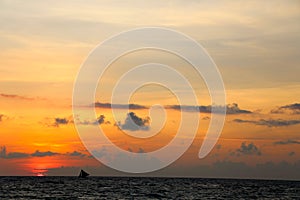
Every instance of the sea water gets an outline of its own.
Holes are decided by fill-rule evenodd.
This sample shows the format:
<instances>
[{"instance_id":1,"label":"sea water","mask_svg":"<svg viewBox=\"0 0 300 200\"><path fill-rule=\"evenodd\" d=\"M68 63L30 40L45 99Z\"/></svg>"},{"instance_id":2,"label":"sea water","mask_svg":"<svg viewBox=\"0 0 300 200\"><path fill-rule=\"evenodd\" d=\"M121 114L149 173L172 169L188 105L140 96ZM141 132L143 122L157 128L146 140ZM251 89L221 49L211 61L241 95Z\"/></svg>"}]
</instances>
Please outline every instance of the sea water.
<instances>
[{"instance_id":1,"label":"sea water","mask_svg":"<svg viewBox=\"0 0 300 200\"><path fill-rule=\"evenodd\" d=\"M0 199L258 199L300 199L300 181L294 181L253 180L219 179L182 178L157 178L135 177L90 177L83 179L75 177L0 177Z\"/></svg>"}]
</instances>

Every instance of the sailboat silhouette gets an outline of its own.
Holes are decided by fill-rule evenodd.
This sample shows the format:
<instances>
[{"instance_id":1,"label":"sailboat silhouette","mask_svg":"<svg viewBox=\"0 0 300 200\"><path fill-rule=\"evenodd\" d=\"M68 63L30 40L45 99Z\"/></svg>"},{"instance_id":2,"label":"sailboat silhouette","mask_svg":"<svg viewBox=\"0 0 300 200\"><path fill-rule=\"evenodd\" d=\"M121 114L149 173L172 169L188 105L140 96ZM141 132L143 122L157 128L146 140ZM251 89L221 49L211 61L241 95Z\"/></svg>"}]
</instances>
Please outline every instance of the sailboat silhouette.
<instances>
[{"instance_id":1,"label":"sailboat silhouette","mask_svg":"<svg viewBox=\"0 0 300 200\"><path fill-rule=\"evenodd\" d=\"M89 174L83 170L81 170L79 176L77 177L81 178L85 178L89 176L91 174Z\"/></svg>"}]
</instances>

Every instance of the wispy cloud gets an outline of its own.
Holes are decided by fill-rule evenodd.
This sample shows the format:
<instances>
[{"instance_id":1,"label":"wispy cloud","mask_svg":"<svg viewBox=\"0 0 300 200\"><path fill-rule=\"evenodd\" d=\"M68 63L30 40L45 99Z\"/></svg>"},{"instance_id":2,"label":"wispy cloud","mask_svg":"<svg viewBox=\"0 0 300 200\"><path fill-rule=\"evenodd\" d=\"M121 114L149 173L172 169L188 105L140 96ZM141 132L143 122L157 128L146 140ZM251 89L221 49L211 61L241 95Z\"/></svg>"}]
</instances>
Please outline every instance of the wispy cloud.
<instances>
[{"instance_id":1,"label":"wispy cloud","mask_svg":"<svg viewBox=\"0 0 300 200\"><path fill-rule=\"evenodd\" d=\"M49 151L43 152L42 152L38 150L37 151L31 154L31 156L35 157L39 157L54 156L60 154L58 153Z\"/></svg>"},{"instance_id":2,"label":"wispy cloud","mask_svg":"<svg viewBox=\"0 0 300 200\"><path fill-rule=\"evenodd\" d=\"M1 92L0 97L7 98L15 99L26 100L34 100L34 98L32 98L24 96L13 94L8 94L2 93Z\"/></svg>"},{"instance_id":3,"label":"wispy cloud","mask_svg":"<svg viewBox=\"0 0 300 200\"><path fill-rule=\"evenodd\" d=\"M105 124L109 124L112 122L105 120L105 115L101 115L95 120L87 120L79 121L79 124L84 125L98 125Z\"/></svg>"},{"instance_id":4,"label":"wispy cloud","mask_svg":"<svg viewBox=\"0 0 300 200\"><path fill-rule=\"evenodd\" d=\"M31 154L20 152L14 152L6 153L6 147L4 146L5 147L1 147L0 154L0 158L11 159L24 158L31 157L29 156L34 157L42 157L58 155L58 153L52 152L51 151L41 152L38 150L35 152Z\"/></svg>"},{"instance_id":5,"label":"wispy cloud","mask_svg":"<svg viewBox=\"0 0 300 200\"><path fill-rule=\"evenodd\" d=\"M271 113L276 114L288 113L295 114L300 114L300 103L293 103L295 104L290 104L282 106L279 107L272 110L271 109Z\"/></svg>"},{"instance_id":6,"label":"wispy cloud","mask_svg":"<svg viewBox=\"0 0 300 200\"><path fill-rule=\"evenodd\" d=\"M300 144L300 141L288 139L289 140L285 140L279 141L274 142L275 145L285 145L296 144Z\"/></svg>"},{"instance_id":7,"label":"wispy cloud","mask_svg":"<svg viewBox=\"0 0 300 200\"><path fill-rule=\"evenodd\" d=\"M202 105L198 106L180 105L168 105L170 106L166 106L166 108L170 109L186 111L187 112L198 112L207 113L211 113L212 109L213 106L209 105L206 106ZM248 114L252 113L251 111L242 109L239 108L238 104L234 103L232 104L228 104L226 107L226 114ZM221 106L215 106L215 107L218 112L218 108L225 108Z\"/></svg>"},{"instance_id":8,"label":"wispy cloud","mask_svg":"<svg viewBox=\"0 0 300 200\"><path fill-rule=\"evenodd\" d=\"M74 151L70 153L69 152L65 153L60 153L49 151L41 151L37 150L33 153L15 152L7 152L6 146L2 146L1 148L0 146L0 158L7 159L16 159L32 157L47 157L60 155L74 157L86 157L87 155L83 153L76 151Z\"/></svg>"},{"instance_id":9,"label":"wispy cloud","mask_svg":"<svg viewBox=\"0 0 300 200\"><path fill-rule=\"evenodd\" d=\"M84 157L87 155L80 152L76 151L72 151L74 152L68 153L66 154L72 157Z\"/></svg>"},{"instance_id":10,"label":"wispy cloud","mask_svg":"<svg viewBox=\"0 0 300 200\"><path fill-rule=\"evenodd\" d=\"M292 120L274 119L262 119L255 121L257 120L249 120L237 119L232 120L237 123L247 123L257 125L271 127L281 127L295 125L300 124L300 120Z\"/></svg>"},{"instance_id":11,"label":"wispy cloud","mask_svg":"<svg viewBox=\"0 0 300 200\"><path fill-rule=\"evenodd\" d=\"M129 109L127 108L134 110L143 109L147 109L148 107L143 105L135 104L115 104L105 103L98 102L94 103L94 106L98 108L107 108L124 109Z\"/></svg>"},{"instance_id":12,"label":"wispy cloud","mask_svg":"<svg viewBox=\"0 0 300 200\"><path fill-rule=\"evenodd\" d=\"M218 108L220 109L224 109L224 107L215 105L214 106L210 105L167 105L163 106L167 109L180 110L181 110L185 112L194 112L211 113L213 107L215 108L218 113ZM147 109L150 107L146 105L134 104L114 104L97 102L93 105L97 108L104 108L127 109L136 110L143 109ZM226 113L229 114L250 114L253 112L252 111L239 108L238 104L236 103L232 103L234 104L230 104L226 105Z\"/></svg>"}]
</instances>

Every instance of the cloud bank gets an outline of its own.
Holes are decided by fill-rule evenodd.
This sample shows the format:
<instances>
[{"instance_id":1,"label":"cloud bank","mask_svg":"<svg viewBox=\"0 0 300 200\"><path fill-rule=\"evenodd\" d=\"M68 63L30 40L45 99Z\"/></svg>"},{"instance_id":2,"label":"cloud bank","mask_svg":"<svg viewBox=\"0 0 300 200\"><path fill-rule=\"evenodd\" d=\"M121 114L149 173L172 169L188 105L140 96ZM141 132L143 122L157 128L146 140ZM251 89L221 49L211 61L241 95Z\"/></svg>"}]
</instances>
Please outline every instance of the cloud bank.
<instances>
[{"instance_id":1,"label":"cloud bank","mask_svg":"<svg viewBox=\"0 0 300 200\"><path fill-rule=\"evenodd\" d=\"M289 140L277 141L272 144L279 145L285 145L296 144L300 144L300 141L288 139Z\"/></svg>"},{"instance_id":2,"label":"cloud bank","mask_svg":"<svg viewBox=\"0 0 300 200\"><path fill-rule=\"evenodd\" d=\"M194 112L211 113L212 109L212 105L202 105L198 106L190 105L167 105L163 106L167 109L180 110L181 110L185 112ZM93 105L97 108L106 108L125 109L137 110L142 109L149 109L149 106L137 104L114 104L97 102ZM234 104L230 104L226 105L226 114L250 114L253 112L248 110L242 109L240 109L237 103L232 103ZM224 107L221 106L214 106L216 109L217 112L219 107L223 109Z\"/></svg>"},{"instance_id":3,"label":"cloud bank","mask_svg":"<svg viewBox=\"0 0 300 200\"><path fill-rule=\"evenodd\" d=\"M282 106L272 110L271 113L276 114L290 113L291 114L300 114L300 103L293 103L295 104L290 104Z\"/></svg>"},{"instance_id":4,"label":"cloud bank","mask_svg":"<svg viewBox=\"0 0 300 200\"><path fill-rule=\"evenodd\" d=\"M178 105L170 105L166 107L169 109L180 110L188 112L194 112L211 113L212 111L212 107L211 105L205 106L204 105L198 106L179 105ZM248 114L252 113L252 112L248 110L244 110L239 108L238 104L234 103L232 104L228 104L226 107L226 114ZM217 112L218 110L218 108L224 108L221 106L215 106L216 110Z\"/></svg>"},{"instance_id":5,"label":"cloud bank","mask_svg":"<svg viewBox=\"0 0 300 200\"><path fill-rule=\"evenodd\" d=\"M32 157L48 157L61 155L73 157L86 157L87 155L83 153L76 151L74 151L70 153L69 152L65 153L60 153L49 151L41 151L37 150L33 153L16 152L7 152L6 146L2 146L1 148L0 146L0 158L5 159L16 159Z\"/></svg>"},{"instance_id":6,"label":"cloud bank","mask_svg":"<svg viewBox=\"0 0 300 200\"><path fill-rule=\"evenodd\" d=\"M146 109L149 107L137 104L113 104L107 103L95 102L94 105L97 108L106 108L111 109L109 108L120 109L128 109L128 108L133 110Z\"/></svg>"},{"instance_id":7,"label":"cloud bank","mask_svg":"<svg viewBox=\"0 0 300 200\"><path fill-rule=\"evenodd\" d=\"M237 123L247 123L257 125L271 127L282 127L294 125L300 124L300 120L292 120L274 119L268 119L252 120L234 119L233 121Z\"/></svg>"}]
</instances>

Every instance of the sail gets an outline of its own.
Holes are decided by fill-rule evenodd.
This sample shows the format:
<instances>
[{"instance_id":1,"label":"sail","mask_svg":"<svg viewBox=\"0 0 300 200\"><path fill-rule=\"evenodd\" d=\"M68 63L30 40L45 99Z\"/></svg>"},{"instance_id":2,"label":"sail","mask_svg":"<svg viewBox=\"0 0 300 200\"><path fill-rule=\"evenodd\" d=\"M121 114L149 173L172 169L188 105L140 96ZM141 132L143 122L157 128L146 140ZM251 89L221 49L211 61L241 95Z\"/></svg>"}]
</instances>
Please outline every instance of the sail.
<instances>
[{"instance_id":1,"label":"sail","mask_svg":"<svg viewBox=\"0 0 300 200\"><path fill-rule=\"evenodd\" d=\"M89 174L83 170L81 170L79 176L80 177L84 178L89 176Z\"/></svg>"}]
</instances>

